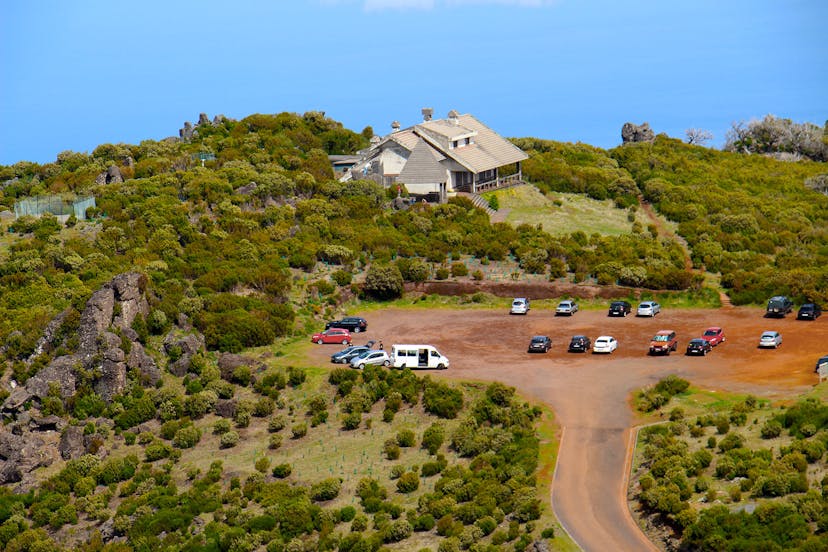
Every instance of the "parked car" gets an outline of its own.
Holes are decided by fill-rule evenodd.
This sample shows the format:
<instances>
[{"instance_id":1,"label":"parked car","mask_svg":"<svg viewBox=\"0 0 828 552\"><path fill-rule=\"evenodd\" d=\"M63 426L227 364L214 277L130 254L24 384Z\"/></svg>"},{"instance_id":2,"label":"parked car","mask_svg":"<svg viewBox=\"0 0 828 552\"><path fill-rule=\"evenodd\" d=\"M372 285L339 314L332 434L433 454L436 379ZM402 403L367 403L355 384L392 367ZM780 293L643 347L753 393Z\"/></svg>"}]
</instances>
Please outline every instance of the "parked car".
<instances>
[{"instance_id":1,"label":"parked car","mask_svg":"<svg viewBox=\"0 0 828 552\"><path fill-rule=\"evenodd\" d=\"M343 328L348 330L353 333L358 333L366 331L367 327L367 322L364 318L358 317L346 317L339 320L327 322L325 329L334 328Z\"/></svg>"},{"instance_id":2,"label":"parked car","mask_svg":"<svg viewBox=\"0 0 828 552\"><path fill-rule=\"evenodd\" d=\"M350 346L336 353L331 356L331 363L348 364L351 359L364 352L372 349L374 342L370 340L367 345L354 346Z\"/></svg>"},{"instance_id":3,"label":"parked car","mask_svg":"<svg viewBox=\"0 0 828 552\"><path fill-rule=\"evenodd\" d=\"M822 315L822 310L820 306L814 303L804 303L799 309L797 315L797 319L802 320L814 320Z\"/></svg>"},{"instance_id":4,"label":"parked car","mask_svg":"<svg viewBox=\"0 0 828 552\"><path fill-rule=\"evenodd\" d=\"M376 365L389 366L391 363L390 358L387 352L378 350L368 350L351 359L350 366L354 368L364 369L368 365Z\"/></svg>"},{"instance_id":5,"label":"parked car","mask_svg":"<svg viewBox=\"0 0 828 552\"><path fill-rule=\"evenodd\" d=\"M676 336L676 332L672 330L660 330L652 339L649 346L649 354L655 355L660 354L669 355L671 351L676 351L678 342Z\"/></svg>"},{"instance_id":6,"label":"parked car","mask_svg":"<svg viewBox=\"0 0 828 552\"><path fill-rule=\"evenodd\" d=\"M726 339L723 333L723 329L720 327L708 327L703 334L702 338L710 342L710 345L715 347L720 343L724 342Z\"/></svg>"},{"instance_id":7,"label":"parked car","mask_svg":"<svg viewBox=\"0 0 828 552\"><path fill-rule=\"evenodd\" d=\"M703 338L694 338L689 341L686 351L686 355L701 355L703 356L712 351L712 347L711 342Z\"/></svg>"},{"instance_id":8,"label":"parked car","mask_svg":"<svg viewBox=\"0 0 828 552\"><path fill-rule=\"evenodd\" d=\"M570 316L578 311L578 306L576 302L570 300L566 300L559 303L556 309L556 316L561 315L566 315Z\"/></svg>"},{"instance_id":9,"label":"parked car","mask_svg":"<svg viewBox=\"0 0 828 552\"><path fill-rule=\"evenodd\" d=\"M510 314L519 314L526 315L530 309L530 300L527 298L514 298L510 310Z\"/></svg>"},{"instance_id":10,"label":"parked car","mask_svg":"<svg viewBox=\"0 0 828 552\"><path fill-rule=\"evenodd\" d=\"M793 305L792 301L786 296L773 296L768 302L766 310L766 317L783 317L792 311Z\"/></svg>"},{"instance_id":11,"label":"parked car","mask_svg":"<svg viewBox=\"0 0 828 552\"><path fill-rule=\"evenodd\" d=\"M318 344L339 344L348 345L352 342L349 330L338 328L331 328L321 332L317 333L312 336L311 341L312 341Z\"/></svg>"},{"instance_id":12,"label":"parked car","mask_svg":"<svg viewBox=\"0 0 828 552\"><path fill-rule=\"evenodd\" d=\"M552 345L551 337L547 336L535 336L531 338L528 348L528 353L539 352L545 353L548 352Z\"/></svg>"},{"instance_id":13,"label":"parked car","mask_svg":"<svg viewBox=\"0 0 828 552\"><path fill-rule=\"evenodd\" d=\"M781 345L782 341L782 337L780 333L775 331L766 331L762 333L760 338L758 347L761 348L769 348L767 347L777 348Z\"/></svg>"},{"instance_id":14,"label":"parked car","mask_svg":"<svg viewBox=\"0 0 828 552\"><path fill-rule=\"evenodd\" d=\"M815 372L819 371L821 367L828 369L828 355L825 355L817 360L815 368Z\"/></svg>"},{"instance_id":15,"label":"parked car","mask_svg":"<svg viewBox=\"0 0 828 552\"><path fill-rule=\"evenodd\" d=\"M584 352L588 351L591 347L591 341L589 337L582 335L574 335L571 339L568 349L569 352Z\"/></svg>"},{"instance_id":16,"label":"parked car","mask_svg":"<svg viewBox=\"0 0 828 552\"><path fill-rule=\"evenodd\" d=\"M593 347L593 353L603 353L610 354L617 349L618 343L614 337L610 336L599 336L595 341Z\"/></svg>"},{"instance_id":17,"label":"parked car","mask_svg":"<svg viewBox=\"0 0 828 552\"><path fill-rule=\"evenodd\" d=\"M655 301L645 301L640 304L637 309L636 316L643 317L647 316L654 317L660 313L660 304Z\"/></svg>"},{"instance_id":18,"label":"parked car","mask_svg":"<svg viewBox=\"0 0 828 552\"><path fill-rule=\"evenodd\" d=\"M613 301L610 305L609 309L608 316L622 316L626 317L631 311L631 304L626 301Z\"/></svg>"}]
</instances>

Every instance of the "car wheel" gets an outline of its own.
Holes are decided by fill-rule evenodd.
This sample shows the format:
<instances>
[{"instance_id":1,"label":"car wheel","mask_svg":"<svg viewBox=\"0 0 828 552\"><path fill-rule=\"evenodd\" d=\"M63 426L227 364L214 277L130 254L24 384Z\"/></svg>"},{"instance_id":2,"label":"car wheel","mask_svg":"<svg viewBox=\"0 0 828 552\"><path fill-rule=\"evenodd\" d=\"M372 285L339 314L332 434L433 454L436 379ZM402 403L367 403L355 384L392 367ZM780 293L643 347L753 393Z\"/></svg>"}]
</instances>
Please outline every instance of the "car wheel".
<instances>
[{"instance_id":1,"label":"car wheel","mask_svg":"<svg viewBox=\"0 0 828 552\"><path fill-rule=\"evenodd\" d=\"M361 371L362 370L365 368L365 364L363 363L362 363L358 365L358 367Z\"/></svg>"},{"instance_id":2,"label":"car wheel","mask_svg":"<svg viewBox=\"0 0 828 552\"><path fill-rule=\"evenodd\" d=\"M321 338L317 340L316 343L320 345L323 344L323 340Z\"/></svg>"},{"instance_id":3,"label":"car wheel","mask_svg":"<svg viewBox=\"0 0 828 552\"><path fill-rule=\"evenodd\" d=\"M405 363L403 363L402 365L401 363L400 369L405 369L407 367Z\"/></svg>"},{"instance_id":4,"label":"car wheel","mask_svg":"<svg viewBox=\"0 0 828 552\"><path fill-rule=\"evenodd\" d=\"M359 327L355 327L353 331L355 333L360 333L361 329Z\"/></svg>"},{"instance_id":5,"label":"car wheel","mask_svg":"<svg viewBox=\"0 0 828 552\"><path fill-rule=\"evenodd\" d=\"M437 367L438 370L442 370L446 369L445 365L441 364L440 363Z\"/></svg>"},{"instance_id":6,"label":"car wheel","mask_svg":"<svg viewBox=\"0 0 828 552\"><path fill-rule=\"evenodd\" d=\"M390 365L390 361L389 360L385 360L383 363L383 366L388 367Z\"/></svg>"},{"instance_id":7,"label":"car wheel","mask_svg":"<svg viewBox=\"0 0 828 552\"><path fill-rule=\"evenodd\" d=\"M348 344L348 340L346 339L345 339L341 341L342 345L346 345Z\"/></svg>"}]
</instances>

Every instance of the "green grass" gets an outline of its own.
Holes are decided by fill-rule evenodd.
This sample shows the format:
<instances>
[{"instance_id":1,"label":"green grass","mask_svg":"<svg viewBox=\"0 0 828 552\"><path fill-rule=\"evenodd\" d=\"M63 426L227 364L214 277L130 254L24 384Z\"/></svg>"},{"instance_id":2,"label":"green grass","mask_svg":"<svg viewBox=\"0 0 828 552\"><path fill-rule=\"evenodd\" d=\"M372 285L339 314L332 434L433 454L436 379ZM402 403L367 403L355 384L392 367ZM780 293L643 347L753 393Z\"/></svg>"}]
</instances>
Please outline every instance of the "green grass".
<instances>
[{"instance_id":1,"label":"green grass","mask_svg":"<svg viewBox=\"0 0 828 552\"><path fill-rule=\"evenodd\" d=\"M509 209L506 221L515 225L525 223L533 225L541 224L544 230L554 235L568 234L580 230L587 234L598 233L604 235L619 235L631 233L633 224L627 219L629 211L617 208L612 200L598 201L579 194L560 193L556 192L546 196L533 186L519 186L490 193L496 195L501 209ZM636 219L646 229L649 221L640 213L636 213ZM485 199L491 194L484 194Z\"/></svg>"}]
</instances>

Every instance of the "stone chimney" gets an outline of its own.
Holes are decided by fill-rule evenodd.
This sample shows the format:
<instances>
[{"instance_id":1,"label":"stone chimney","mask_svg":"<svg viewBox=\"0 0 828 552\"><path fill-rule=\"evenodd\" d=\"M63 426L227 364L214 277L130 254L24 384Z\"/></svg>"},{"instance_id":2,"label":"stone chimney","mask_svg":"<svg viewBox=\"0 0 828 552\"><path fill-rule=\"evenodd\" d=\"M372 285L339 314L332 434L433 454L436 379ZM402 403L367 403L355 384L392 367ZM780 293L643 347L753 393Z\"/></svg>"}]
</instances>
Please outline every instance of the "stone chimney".
<instances>
[{"instance_id":1,"label":"stone chimney","mask_svg":"<svg viewBox=\"0 0 828 552\"><path fill-rule=\"evenodd\" d=\"M400 130L400 123L396 120L391 123L392 134Z\"/></svg>"},{"instance_id":2,"label":"stone chimney","mask_svg":"<svg viewBox=\"0 0 828 552\"><path fill-rule=\"evenodd\" d=\"M454 125L458 125L459 124L458 117L459 115L457 111L453 110L451 110L448 114L448 118L450 123Z\"/></svg>"},{"instance_id":3,"label":"stone chimney","mask_svg":"<svg viewBox=\"0 0 828 552\"><path fill-rule=\"evenodd\" d=\"M423 117L423 122L427 122L432 120L433 114L433 108L422 108L421 112Z\"/></svg>"}]
</instances>

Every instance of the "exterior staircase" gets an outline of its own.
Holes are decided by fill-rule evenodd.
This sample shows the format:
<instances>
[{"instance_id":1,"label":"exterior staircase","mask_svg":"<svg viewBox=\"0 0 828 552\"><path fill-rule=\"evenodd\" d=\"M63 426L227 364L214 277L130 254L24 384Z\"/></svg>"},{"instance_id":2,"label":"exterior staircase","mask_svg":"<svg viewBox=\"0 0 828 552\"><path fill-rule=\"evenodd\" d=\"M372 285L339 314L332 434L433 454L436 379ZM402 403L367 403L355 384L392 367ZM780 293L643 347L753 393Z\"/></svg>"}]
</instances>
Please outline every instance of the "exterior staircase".
<instances>
[{"instance_id":1,"label":"exterior staircase","mask_svg":"<svg viewBox=\"0 0 828 552\"><path fill-rule=\"evenodd\" d=\"M458 192L455 194L459 197L464 197L469 199L477 207L484 210L490 217L498 212L489 207L488 203L483 197L478 194L469 192Z\"/></svg>"}]
</instances>

